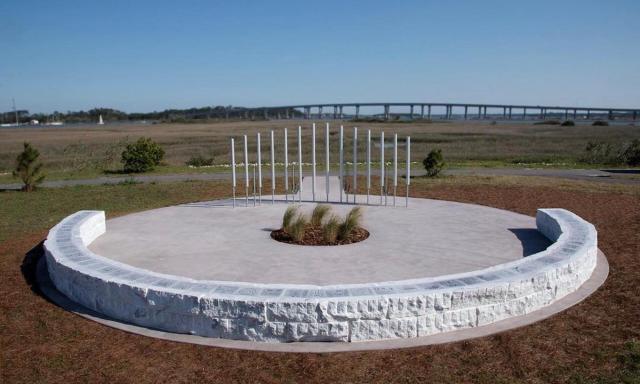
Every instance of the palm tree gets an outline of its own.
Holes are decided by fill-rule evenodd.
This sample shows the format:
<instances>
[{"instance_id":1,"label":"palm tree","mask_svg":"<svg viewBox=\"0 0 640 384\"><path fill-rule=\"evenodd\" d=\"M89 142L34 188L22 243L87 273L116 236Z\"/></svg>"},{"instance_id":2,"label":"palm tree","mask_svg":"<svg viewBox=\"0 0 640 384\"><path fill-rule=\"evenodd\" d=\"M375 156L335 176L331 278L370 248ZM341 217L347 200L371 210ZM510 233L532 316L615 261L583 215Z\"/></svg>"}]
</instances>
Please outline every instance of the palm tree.
<instances>
[{"instance_id":1,"label":"palm tree","mask_svg":"<svg viewBox=\"0 0 640 384\"><path fill-rule=\"evenodd\" d=\"M32 147L30 143L25 142L23 150L16 159L16 167L12 175L21 179L24 185L22 190L28 192L33 191L35 187L43 181L46 175L41 174L42 162L37 161L40 154L38 150Z\"/></svg>"}]
</instances>

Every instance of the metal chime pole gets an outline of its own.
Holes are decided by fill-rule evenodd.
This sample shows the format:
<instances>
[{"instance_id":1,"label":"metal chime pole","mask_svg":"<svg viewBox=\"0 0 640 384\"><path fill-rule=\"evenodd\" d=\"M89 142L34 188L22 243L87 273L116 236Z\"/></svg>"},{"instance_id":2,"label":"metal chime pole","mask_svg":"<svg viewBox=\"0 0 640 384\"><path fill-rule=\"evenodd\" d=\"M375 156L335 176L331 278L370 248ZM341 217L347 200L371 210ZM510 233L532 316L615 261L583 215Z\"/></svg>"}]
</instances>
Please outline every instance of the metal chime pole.
<instances>
[{"instance_id":1,"label":"metal chime pole","mask_svg":"<svg viewBox=\"0 0 640 384\"><path fill-rule=\"evenodd\" d=\"M406 207L408 207L409 197L409 190L411 174L411 160L410 149L411 143L410 138L411 137L407 136L406 141L406 155L407 159L406 176Z\"/></svg>"},{"instance_id":2,"label":"metal chime pole","mask_svg":"<svg viewBox=\"0 0 640 384\"><path fill-rule=\"evenodd\" d=\"M353 149L353 200L354 204L356 203L357 187L357 127L354 127Z\"/></svg>"},{"instance_id":3,"label":"metal chime pole","mask_svg":"<svg viewBox=\"0 0 640 384\"><path fill-rule=\"evenodd\" d=\"M261 151L261 137L260 133L257 133L257 153L258 175L258 196L260 206L261 204L261 199L263 183L262 182L262 172Z\"/></svg>"},{"instance_id":4,"label":"metal chime pole","mask_svg":"<svg viewBox=\"0 0 640 384\"><path fill-rule=\"evenodd\" d=\"M284 128L284 172L285 194L285 199L288 204L288 193L289 189L288 174L288 141L287 128Z\"/></svg>"},{"instance_id":5,"label":"metal chime pole","mask_svg":"<svg viewBox=\"0 0 640 384\"><path fill-rule=\"evenodd\" d=\"M385 142L384 135L384 131L381 132L380 145L380 166L381 164L380 173L380 205L384 204L383 203L383 199L385 182L385 161L384 154L385 156L384 144L385 146L384 140Z\"/></svg>"},{"instance_id":6,"label":"metal chime pole","mask_svg":"<svg viewBox=\"0 0 640 384\"><path fill-rule=\"evenodd\" d=\"M244 143L244 154L245 176L245 205L248 206L249 194L249 171L248 156L248 152L247 135L243 135Z\"/></svg>"},{"instance_id":7,"label":"metal chime pole","mask_svg":"<svg viewBox=\"0 0 640 384\"><path fill-rule=\"evenodd\" d=\"M366 179L367 195L366 200L367 206L369 203L370 192L371 184L371 130L368 130L367 133L367 181Z\"/></svg>"},{"instance_id":8,"label":"metal chime pole","mask_svg":"<svg viewBox=\"0 0 640 384\"><path fill-rule=\"evenodd\" d=\"M298 129L298 156L299 178L299 202L302 202L302 178L303 180L302 171L302 141L301 126L299 126Z\"/></svg>"},{"instance_id":9,"label":"metal chime pole","mask_svg":"<svg viewBox=\"0 0 640 384\"><path fill-rule=\"evenodd\" d=\"M312 201L316 202L315 201L315 192L316 170L316 127L314 122L312 125Z\"/></svg>"},{"instance_id":10,"label":"metal chime pole","mask_svg":"<svg viewBox=\"0 0 640 384\"><path fill-rule=\"evenodd\" d=\"M235 139L231 138L231 157L232 179L232 184L233 202L233 206L235 209L236 201L236 172L235 153L235 149L234 140Z\"/></svg>"},{"instance_id":11,"label":"metal chime pole","mask_svg":"<svg viewBox=\"0 0 640 384\"><path fill-rule=\"evenodd\" d=\"M253 205L255 208L256 204L256 164L253 164Z\"/></svg>"},{"instance_id":12,"label":"metal chime pole","mask_svg":"<svg viewBox=\"0 0 640 384\"><path fill-rule=\"evenodd\" d=\"M395 208L396 204L397 181L398 171L398 157L397 144L398 146L397 137L397 133L395 133L394 136L394 161L393 182L394 192L393 201L393 205Z\"/></svg>"},{"instance_id":13,"label":"metal chime pole","mask_svg":"<svg viewBox=\"0 0 640 384\"><path fill-rule=\"evenodd\" d=\"M329 141L330 135L330 127L329 123L326 123L325 136L325 161L326 165L325 170L325 177L326 197L326 201L329 202L329 195L330 183L329 179L330 169L330 158L329 160L330 145Z\"/></svg>"},{"instance_id":14,"label":"metal chime pole","mask_svg":"<svg viewBox=\"0 0 640 384\"><path fill-rule=\"evenodd\" d=\"M342 204L343 200L343 190L345 185L344 180L344 169L343 165L344 161L343 152L343 138L344 130L342 125L340 126L339 137L339 168L340 190L340 201Z\"/></svg>"},{"instance_id":15,"label":"metal chime pole","mask_svg":"<svg viewBox=\"0 0 640 384\"><path fill-rule=\"evenodd\" d=\"M275 182L275 162L274 141L274 132L272 129L270 133L271 145L271 177L272 199L272 204L274 204L275 190L276 187Z\"/></svg>"}]
</instances>

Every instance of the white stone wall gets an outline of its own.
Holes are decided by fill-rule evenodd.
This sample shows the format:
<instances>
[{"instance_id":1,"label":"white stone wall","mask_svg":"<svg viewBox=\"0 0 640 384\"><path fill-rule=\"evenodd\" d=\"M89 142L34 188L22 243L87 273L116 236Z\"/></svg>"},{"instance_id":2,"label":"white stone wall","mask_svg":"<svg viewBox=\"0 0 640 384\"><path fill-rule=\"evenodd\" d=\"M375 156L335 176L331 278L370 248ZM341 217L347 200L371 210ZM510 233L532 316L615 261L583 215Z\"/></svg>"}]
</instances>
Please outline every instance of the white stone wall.
<instances>
[{"instance_id":1,"label":"white stone wall","mask_svg":"<svg viewBox=\"0 0 640 384\"><path fill-rule=\"evenodd\" d=\"M571 212L561 209L539 209L537 215L538 230L554 242L547 250L516 261L473 272L429 278L377 283L324 286L236 283L195 280L151 272L120 263L92 253L85 247L105 231L105 216L103 211L80 211L66 218L51 230L45 244L45 253L50 277L57 288L71 299L91 309L119 320L167 331L212 337L269 342L314 341L358 341L415 337L479 326L515 316L523 315L547 305L575 290L588 279L595 267L597 255L597 233L592 225Z\"/></svg>"}]
</instances>

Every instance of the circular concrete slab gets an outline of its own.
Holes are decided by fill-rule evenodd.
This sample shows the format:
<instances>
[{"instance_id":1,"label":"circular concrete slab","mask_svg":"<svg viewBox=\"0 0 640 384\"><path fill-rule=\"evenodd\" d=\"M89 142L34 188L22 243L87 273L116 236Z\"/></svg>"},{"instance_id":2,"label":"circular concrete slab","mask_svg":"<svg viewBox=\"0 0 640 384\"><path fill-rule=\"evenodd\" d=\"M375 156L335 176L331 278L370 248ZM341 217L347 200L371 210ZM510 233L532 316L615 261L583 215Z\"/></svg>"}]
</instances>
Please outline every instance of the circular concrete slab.
<instances>
[{"instance_id":1,"label":"circular concrete slab","mask_svg":"<svg viewBox=\"0 0 640 384\"><path fill-rule=\"evenodd\" d=\"M268 283L324 285L379 282L429 277L477 270L519 259L546 249L550 242L537 231L535 218L503 210L476 205L424 199L410 199L408 208L404 208L404 199L399 200L400 207L365 205L363 226L372 234L367 240L356 244L327 247L311 247L280 243L270 238L270 231L280 227L286 204L266 202L257 207L231 209L220 201L182 205L147 211L108 220L106 233L95 240L88 248L96 254L151 271L203 280ZM344 215L353 205L332 204L335 213ZM302 203L302 209L309 212L316 204Z\"/></svg>"}]
</instances>

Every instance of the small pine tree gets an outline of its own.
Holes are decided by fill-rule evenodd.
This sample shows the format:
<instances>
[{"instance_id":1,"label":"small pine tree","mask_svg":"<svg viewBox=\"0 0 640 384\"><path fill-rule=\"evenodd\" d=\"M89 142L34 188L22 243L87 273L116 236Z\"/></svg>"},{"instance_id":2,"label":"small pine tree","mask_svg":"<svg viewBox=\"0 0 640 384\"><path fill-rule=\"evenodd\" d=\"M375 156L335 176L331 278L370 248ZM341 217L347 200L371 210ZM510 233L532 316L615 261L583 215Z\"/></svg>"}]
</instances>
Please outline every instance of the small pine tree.
<instances>
[{"instance_id":1,"label":"small pine tree","mask_svg":"<svg viewBox=\"0 0 640 384\"><path fill-rule=\"evenodd\" d=\"M38 161L39 155L39 151L33 147L32 147L30 143L25 142L23 145L23 150L16 159L16 167L12 175L21 179L24 185L22 190L28 192L33 191L37 185L44 181L45 175L41 174L42 163Z\"/></svg>"},{"instance_id":2,"label":"small pine tree","mask_svg":"<svg viewBox=\"0 0 640 384\"><path fill-rule=\"evenodd\" d=\"M423 161L424 166L428 177L434 177L438 175L442 170L444 168L445 164L443 160L442 149L433 149Z\"/></svg>"},{"instance_id":3,"label":"small pine tree","mask_svg":"<svg viewBox=\"0 0 640 384\"><path fill-rule=\"evenodd\" d=\"M132 173L136 173L145 172L153 170L155 166L159 165L165 154L164 149L150 138L140 137L137 142L128 144L122 154L121 162L123 163L125 172Z\"/></svg>"}]
</instances>

